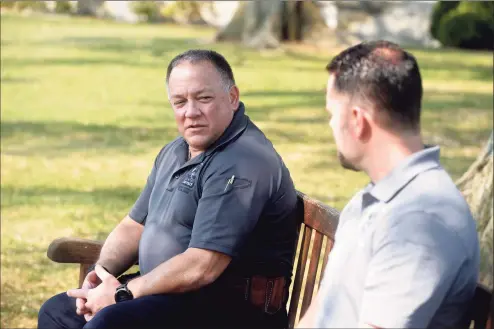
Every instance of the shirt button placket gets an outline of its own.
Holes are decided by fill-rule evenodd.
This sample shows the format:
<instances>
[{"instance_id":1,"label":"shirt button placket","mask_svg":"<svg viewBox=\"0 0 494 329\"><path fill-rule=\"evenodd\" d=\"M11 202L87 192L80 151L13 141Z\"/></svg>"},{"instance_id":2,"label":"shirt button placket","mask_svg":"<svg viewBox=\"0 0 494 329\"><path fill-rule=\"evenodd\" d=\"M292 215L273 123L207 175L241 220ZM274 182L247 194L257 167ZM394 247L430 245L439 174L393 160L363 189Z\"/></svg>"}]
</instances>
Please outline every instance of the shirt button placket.
<instances>
[{"instance_id":1,"label":"shirt button placket","mask_svg":"<svg viewBox=\"0 0 494 329\"><path fill-rule=\"evenodd\" d=\"M167 187L167 188L168 191L172 191L174 189L175 183L179 178L181 176L178 174L174 174L172 177L172 178Z\"/></svg>"}]
</instances>

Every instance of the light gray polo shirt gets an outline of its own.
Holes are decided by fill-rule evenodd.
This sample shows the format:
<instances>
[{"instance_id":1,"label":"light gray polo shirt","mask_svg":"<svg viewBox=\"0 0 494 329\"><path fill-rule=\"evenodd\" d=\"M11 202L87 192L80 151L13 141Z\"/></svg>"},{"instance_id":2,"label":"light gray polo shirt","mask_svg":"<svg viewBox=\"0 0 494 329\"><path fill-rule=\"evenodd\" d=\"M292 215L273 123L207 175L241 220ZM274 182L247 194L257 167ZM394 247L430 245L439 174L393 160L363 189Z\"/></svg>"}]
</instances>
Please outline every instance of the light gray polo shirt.
<instances>
[{"instance_id":1,"label":"light gray polo shirt","mask_svg":"<svg viewBox=\"0 0 494 329\"><path fill-rule=\"evenodd\" d=\"M441 328L455 326L464 314L467 305L475 290L479 268L479 245L475 223L467 204L450 177L439 163L439 147L429 147L408 157L387 176L375 184L370 184L352 198L341 214L335 237L335 244L328 260L320 290L321 303L316 318L316 326L323 328L357 328L359 323L366 323L385 328Z\"/></svg>"}]
</instances>

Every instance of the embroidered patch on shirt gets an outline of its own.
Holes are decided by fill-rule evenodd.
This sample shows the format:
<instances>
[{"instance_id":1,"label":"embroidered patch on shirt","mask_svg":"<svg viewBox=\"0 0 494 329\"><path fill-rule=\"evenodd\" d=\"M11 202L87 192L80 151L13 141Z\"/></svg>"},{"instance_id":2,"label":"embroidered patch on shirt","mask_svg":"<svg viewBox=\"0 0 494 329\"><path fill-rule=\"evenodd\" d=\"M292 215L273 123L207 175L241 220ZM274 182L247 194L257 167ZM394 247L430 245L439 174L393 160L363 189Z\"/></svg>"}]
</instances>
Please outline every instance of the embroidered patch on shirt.
<instances>
[{"instance_id":1,"label":"embroidered patch on shirt","mask_svg":"<svg viewBox=\"0 0 494 329\"><path fill-rule=\"evenodd\" d=\"M197 166L195 167L185 175L185 179L182 181L181 185L185 186L189 188L192 188L194 185L197 177L197 173L199 169L199 166Z\"/></svg>"}]
</instances>

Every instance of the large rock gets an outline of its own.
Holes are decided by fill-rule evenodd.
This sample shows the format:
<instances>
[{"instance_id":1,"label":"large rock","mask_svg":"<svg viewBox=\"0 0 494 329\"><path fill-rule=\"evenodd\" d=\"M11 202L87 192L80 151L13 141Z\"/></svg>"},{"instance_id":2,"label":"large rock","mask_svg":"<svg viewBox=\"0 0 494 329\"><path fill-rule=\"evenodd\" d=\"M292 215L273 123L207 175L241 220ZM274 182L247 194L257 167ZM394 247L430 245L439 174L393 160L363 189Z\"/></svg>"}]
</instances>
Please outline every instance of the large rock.
<instances>
[{"instance_id":1,"label":"large rock","mask_svg":"<svg viewBox=\"0 0 494 329\"><path fill-rule=\"evenodd\" d=\"M106 15L118 21L133 23L137 23L140 19L138 15L133 12L132 6L135 1L106 1L104 6L105 8Z\"/></svg>"},{"instance_id":2,"label":"large rock","mask_svg":"<svg viewBox=\"0 0 494 329\"><path fill-rule=\"evenodd\" d=\"M429 33L430 19L433 6L436 1L403 1L383 2L361 1L318 1L322 15L328 28L326 32L320 30L317 37L324 37L335 38L331 34L337 33L340 38L348 40L352 43L358 41L384 39L406 46L436 47L440 44L432 38ZM238 1L213 1L208 4L203 5L201 9L201 16L207 24L220 28L226 26L232 19L238 6Z\"/></svg>"},{"instance_id":3,"label":"large rock","mask_svg":"<svg viewBox=\"0 0 494 329\"><path fill-rule=\"evenodd\" d=\"M371 9L361 10L364 15L362 20L353 22L348 24L347 32L362 40L366 40L385 39L406 46L439 47L439 42L433 39L429 32L432 10L436 1L395 1L393 2L385 2L386 6L379 8L376 7ZM374 13L368 13L373 9Z\"/></svg>"},{"instance_id":4,"label":"large rock","mask_svg":"<svg viewBox=\"0 0 494 329\"><path fill-rule=\"evenodd\" d=\"M320 5L321 11L321 15L324 19L325 22L329 29L334 30L339 27L338 26L338 7L335 2L330 1L326 2L321 0Z\"/></svg>"},{"instance_id":5,"label":"large rock","mask_svg":"<svg viewBox=\"0 0 494 329\"><path fill-rule=\"evenodd\" d=\"M118 21L133 23L139 21L139 17L133 12L132 7L134 1L106 1L101 5L101 1L94 1L82 0L87 8L83 9L83 13L85 10L85 14L89 14L90 12L94 12L94 15L98 17L103 17L111 19ZM56 1L45 1L46 7L49 12L55 12ZM72 13L78 12L79 1L69 1L72 8Z\"/></svg>"}]
</instances>

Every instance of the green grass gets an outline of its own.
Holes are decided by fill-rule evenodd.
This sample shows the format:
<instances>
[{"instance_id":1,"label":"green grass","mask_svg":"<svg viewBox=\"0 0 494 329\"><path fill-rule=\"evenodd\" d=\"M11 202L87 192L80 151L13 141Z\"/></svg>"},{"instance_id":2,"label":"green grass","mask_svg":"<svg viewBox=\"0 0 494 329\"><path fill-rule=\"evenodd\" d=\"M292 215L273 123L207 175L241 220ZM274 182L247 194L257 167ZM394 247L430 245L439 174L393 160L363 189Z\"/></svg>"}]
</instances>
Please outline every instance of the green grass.
<instances>
[{"instance_id":1,"label":"green grass","mask_svg":"<svg viewBox=\"0 0 494 329\"><path fill-rule=\"evenodd\" d=\"M174 55L191 47L207 47L201 42L214 34L211 29L162 25L129 25L86 19L12 16L3 15L1 22L1 109L2 113L1 130L1 327L35 327L38 307L49 296L75 286L78 272L77 265L54 264L46 258L46 247L54 239L63 235L102 239L127 212L138 195L158 150L177 134L164 86L165 67ZM338 163L324 108L325 66L332 53L321 51L315 52L291 46L284 51L256 52L231 44L207 45L221 52L231 61L248 115L264 130L288 165L298 189L340 210L353 193L367 183L366 175L343 170ZM458 178L472 162L492 129L492 53L461 52L454 50L417 50L415 52L421 66L425 87L423 126L426 141L442 145L442 162L454 178Z\"/></svg>"}]
</instances>

